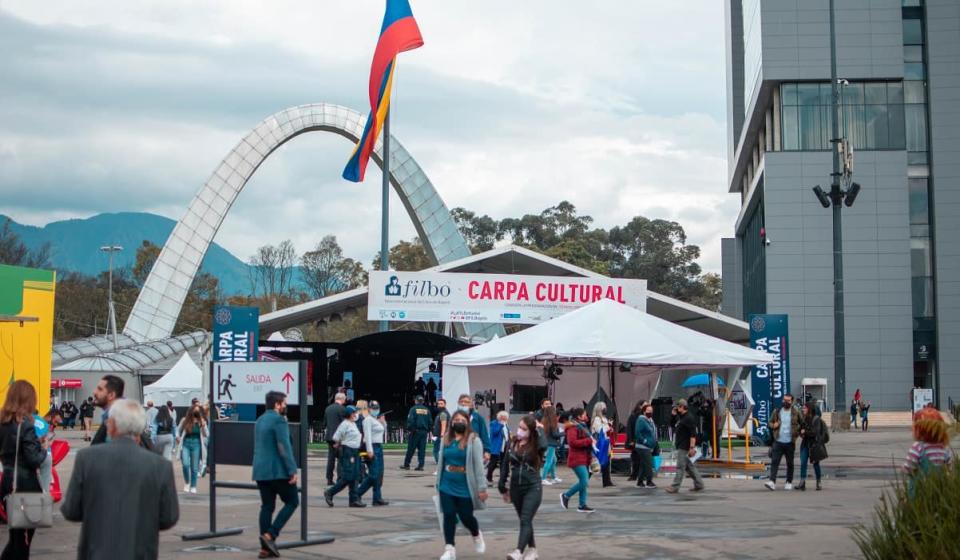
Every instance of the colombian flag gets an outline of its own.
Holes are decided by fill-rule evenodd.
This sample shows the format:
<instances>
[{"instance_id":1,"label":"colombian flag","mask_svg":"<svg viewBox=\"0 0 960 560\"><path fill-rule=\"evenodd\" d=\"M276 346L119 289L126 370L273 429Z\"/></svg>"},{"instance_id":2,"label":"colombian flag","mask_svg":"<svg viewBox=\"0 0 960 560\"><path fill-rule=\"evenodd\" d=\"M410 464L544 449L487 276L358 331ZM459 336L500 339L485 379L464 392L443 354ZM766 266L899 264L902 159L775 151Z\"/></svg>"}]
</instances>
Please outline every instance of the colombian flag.
<instances>
[{"instance_id":1,"label":"colombian flag","mask_svg":"<svg viewBox=\"0 0 960 560\"><path fill-rule=\"evenodd\" d=\"M414 49L424 44L417 24L413 16L408 0L387 0L385 14L378 42L374 53L369 82L370 113L362 135L351 156L343 172L343 179L360 183L364 178L366 165L373 150L389 108L391 87L398 53Z\"/></svg>"}]
</instances>

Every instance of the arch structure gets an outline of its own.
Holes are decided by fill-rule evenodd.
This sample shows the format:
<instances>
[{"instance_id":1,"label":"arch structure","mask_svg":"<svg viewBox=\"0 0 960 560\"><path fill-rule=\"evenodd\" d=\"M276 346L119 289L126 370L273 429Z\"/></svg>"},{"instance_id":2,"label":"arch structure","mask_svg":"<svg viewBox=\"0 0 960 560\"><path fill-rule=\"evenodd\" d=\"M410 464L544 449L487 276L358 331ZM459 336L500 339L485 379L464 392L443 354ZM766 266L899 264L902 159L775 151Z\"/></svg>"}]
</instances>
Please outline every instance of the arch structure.
<instances>
[{"instance_id":1,"label":"arch structure","mask_svg":"<svg viewBox=\"0 0 960 560\"><path fill-rule=\"evenodd\" d=\"M288 108L265 119L246 135L227 155L197 194L167 240L140 293L123 330L124 334L139 342L164 338L171 335L187 293L209 247L228 212L250 178L267 157L281 145L301 134L315 131L332 132L355 143L363 131L366 116L349 108L333 104L317 103ZM445 204L423 170L399 141L392 137L390 182L402 201L429 256L437 265L472 255ZM467 334L491 334L498 329L502 335L502 325L464 324ZM382 139L375 146L372 158L382 168Z\"/></svg>"}]
</instances>

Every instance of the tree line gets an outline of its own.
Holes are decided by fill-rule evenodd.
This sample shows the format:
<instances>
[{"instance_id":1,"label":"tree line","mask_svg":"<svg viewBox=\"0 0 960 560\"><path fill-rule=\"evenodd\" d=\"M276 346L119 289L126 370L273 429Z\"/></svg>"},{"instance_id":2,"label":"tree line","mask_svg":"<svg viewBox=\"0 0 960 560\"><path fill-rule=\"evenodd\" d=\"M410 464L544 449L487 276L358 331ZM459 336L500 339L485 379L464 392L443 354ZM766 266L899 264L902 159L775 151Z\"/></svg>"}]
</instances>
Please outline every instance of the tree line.
<instances>
[{"instance_id":1,"label":"tree line","mask_svg":"<svg viewBox=\"0 0 960 560\"><path fill-rule=\"evenodd\" d=\"M459 207L451 210L456 223L473 254L482 252L504 243L511 243L610 277L647 279L650 290L712 310L719 309L722 292L719 274L703 273L698 263L700 248L688 243L683 227L677 222L636 216L625 224L608 229L594 228L592 216L579 215L574 205L565 201L537 213L497 220ZM368 272L362 262L346 256L334 235L326 235L311 249L299 254L291 240L261 246L247 259L248 293L228 296L222 293L217 277L202 271L195 276L175 328L175 334L201 329L210 330L213 307L219 304L256 306L264 313L367 285ZM71 272L58 273L55 314L55 340L68 340L106 331L107 271L93 277ZM114 270L114 293L118 325L123 325L162 248L146 240L138 248L133 266ZM51 266L49 245L31 252L5 222L0 229L0 263L43 268ZM359 310L334 322L303 326L307 339L344 340L373 331L373 324L366 322L366 310ZM434 265L420 240L401 240L389 250L389 263L392 270L419 271ZM369 269L379 270L379 251L369 262Z\"/></svg>"}]
</instances>

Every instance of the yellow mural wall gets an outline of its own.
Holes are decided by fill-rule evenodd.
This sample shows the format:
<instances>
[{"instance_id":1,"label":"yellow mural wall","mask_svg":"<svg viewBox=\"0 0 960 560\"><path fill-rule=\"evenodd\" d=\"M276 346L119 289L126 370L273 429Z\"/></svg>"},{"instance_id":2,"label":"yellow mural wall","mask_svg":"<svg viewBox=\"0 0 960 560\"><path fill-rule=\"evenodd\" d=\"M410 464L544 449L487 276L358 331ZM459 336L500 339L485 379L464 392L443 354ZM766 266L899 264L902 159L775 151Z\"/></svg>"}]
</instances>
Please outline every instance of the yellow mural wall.
<instances>
[{"instance_id":1,"label":"yellow mural wall","mask_svg":"<svg viewBox=\"0 0 960 560\"><path fill-rule=\"evenodd\" d=\"M0 265L0 404L5 399L7 388L15 380L24 379L35 386L38 396L38 410L44 415L49 407L55 290L55 271Z\"/></svg>"}]
</instances>

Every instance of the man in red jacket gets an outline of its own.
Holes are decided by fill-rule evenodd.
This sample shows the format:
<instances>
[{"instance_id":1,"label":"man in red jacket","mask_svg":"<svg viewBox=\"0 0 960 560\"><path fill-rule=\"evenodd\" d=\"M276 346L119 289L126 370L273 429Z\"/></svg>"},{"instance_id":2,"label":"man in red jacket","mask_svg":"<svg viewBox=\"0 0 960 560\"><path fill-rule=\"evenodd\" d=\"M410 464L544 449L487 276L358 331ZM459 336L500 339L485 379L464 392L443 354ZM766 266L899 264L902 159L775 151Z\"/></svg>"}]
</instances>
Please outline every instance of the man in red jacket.
<instances>
[{"instance_id":1,"label":"man in red jacket","mask_svg":"<svg viewBox=\"0 0 960 560\"><path fill-rule=\"evenodd\" d=\"M574 472L577 477L578 482L560 496L562 508L568 509L569 501L574 494L579 494L579 505L577 512L592 514L595 510L587 505L589 474L589 466L591 462L593 447L593 440L587 427L588 416L585 410L581 408L575 408L570 413L570 420L566 429L566 439L570 449L568 455L567 464Z\"/></svg>"}]
</instances>

